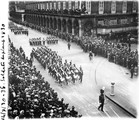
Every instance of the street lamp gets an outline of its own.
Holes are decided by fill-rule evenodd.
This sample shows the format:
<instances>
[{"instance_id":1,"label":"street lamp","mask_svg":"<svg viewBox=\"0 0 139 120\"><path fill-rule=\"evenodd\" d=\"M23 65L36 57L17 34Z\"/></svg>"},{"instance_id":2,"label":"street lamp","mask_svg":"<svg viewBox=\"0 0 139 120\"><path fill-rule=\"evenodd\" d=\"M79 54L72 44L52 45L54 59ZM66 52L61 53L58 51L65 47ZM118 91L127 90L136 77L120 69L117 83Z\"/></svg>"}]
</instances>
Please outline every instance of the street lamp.
<instances>
[{"instance_id":1,"label":"street lamp","mask_svg":"<svg viewBox=\"0 0 139 120\"><path fill-rule=\"evenodd\" d=\"M111 91L110 95L112 96L116 95L114 93L114 88L115 82L111 82Z\"/></svg>"}]
</instances>

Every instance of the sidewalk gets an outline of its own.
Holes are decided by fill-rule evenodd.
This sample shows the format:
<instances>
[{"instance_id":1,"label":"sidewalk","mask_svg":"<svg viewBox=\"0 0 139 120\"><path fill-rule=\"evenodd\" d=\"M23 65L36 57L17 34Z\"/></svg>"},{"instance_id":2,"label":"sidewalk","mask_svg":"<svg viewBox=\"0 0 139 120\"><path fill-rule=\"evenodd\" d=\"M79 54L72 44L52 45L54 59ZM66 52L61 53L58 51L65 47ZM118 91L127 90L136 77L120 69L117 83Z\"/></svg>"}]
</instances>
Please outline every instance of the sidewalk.
<instances>
[{"instance_id":1,"label":"sidewalk","mask_svg":"<svg viewBox=\"0 0 139 120\"><path fill-rule=\"evenodd\" d=\"M128 113L133 117L136 118L137 116L137 111L134 105L127 99L126 99L124 95L118 94L118 92L116 92L114 96L111 96L110 93L107 92L105 95L106 97L107 98L113 102Z\"/></svg>"}]
</instances>

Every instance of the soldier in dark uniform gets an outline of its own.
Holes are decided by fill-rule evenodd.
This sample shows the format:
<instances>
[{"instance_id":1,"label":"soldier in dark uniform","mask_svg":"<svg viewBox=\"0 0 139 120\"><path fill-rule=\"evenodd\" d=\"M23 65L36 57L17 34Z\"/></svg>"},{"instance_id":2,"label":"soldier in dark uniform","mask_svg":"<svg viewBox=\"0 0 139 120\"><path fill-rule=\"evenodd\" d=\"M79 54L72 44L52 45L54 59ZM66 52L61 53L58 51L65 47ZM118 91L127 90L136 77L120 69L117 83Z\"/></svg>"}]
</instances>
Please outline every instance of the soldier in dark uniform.
<instances>
[{"instance_id":1,"label":"soldier in dark uniform","mask_svg":"<svg viewBox=\"0 0 139 120\"><path fill-rule=\"evenodd\" d=\"M91 50L89 53L89 59L92 60L93 54Z\"/></svg>"},{"instance_id":2,"label":"soldier in dark uniform","mask_svg":"<svg viewBox=\"0 0 139 120\"><path fill-rule=\"evenodd\" d=\"M99 101L100 105L99 104L98 111L101 107L101 111L104 112L103 110L105 98L104 97L104 90L102 88L100 91Z\"/></svg>"},{"instance_id":3,"label":"soldier in dark uniform","mask_svg":"<svg viewBox=\"0 0 139 120\"><path fill-rule=\"evenodd\" d=\"M132 63L131 67L131 71L130 69L131 74L131 78L133 78L134 72L134 68Z\"/></svg>"},{"instance_id":4,"label":"soldier in dark uniform","mask_svg":"<svg viewBox=\"0 0 139 120\"><path fill-rule=\"evenodd\" d=\"M84 51L87 52L87 44L85 42L84 47Z\"/></svg>"},{"instance_id":5,"label":"soldier in dark uniform","mask_svg":"<svg viewBox=\"0 0 139 120\"><path fill-rule=\"evenodd\" d=\"M68 48L70 51L70 46L71 46L70 42L68 42Z\"/></svg>"},{"instance_id":6,"label":"soldier in dark uniform","mask_svg":"<svg viewBox=\"0 0 139 120\"><path fill-rule=\"evenodd\" d=\"M82 67L80 65L79 77L80 75L80 83L82 83L83 73Z\"/></svg>"}]
</instances>

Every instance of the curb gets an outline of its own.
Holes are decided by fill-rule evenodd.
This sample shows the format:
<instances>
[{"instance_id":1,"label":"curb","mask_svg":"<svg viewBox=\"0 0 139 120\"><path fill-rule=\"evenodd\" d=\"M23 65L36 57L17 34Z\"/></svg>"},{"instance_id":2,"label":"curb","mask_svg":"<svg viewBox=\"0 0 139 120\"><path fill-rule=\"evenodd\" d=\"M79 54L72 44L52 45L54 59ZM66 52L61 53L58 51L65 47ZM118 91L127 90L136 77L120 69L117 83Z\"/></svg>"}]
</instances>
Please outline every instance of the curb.
<instances>
[{"instance_id":1,"label":"curb","mask_svg":"<svg viewBox=\"0 0 139 120\"><path fill-rule=\"evenodd\" d=\"M126 109L121 105L115 101L111 99L111 98L106 95L105 94L106 98L107 98L113 102L125 111L129 114L134 118L137 118L137 116L136 116Z\"/></svg>"}]
</instances>

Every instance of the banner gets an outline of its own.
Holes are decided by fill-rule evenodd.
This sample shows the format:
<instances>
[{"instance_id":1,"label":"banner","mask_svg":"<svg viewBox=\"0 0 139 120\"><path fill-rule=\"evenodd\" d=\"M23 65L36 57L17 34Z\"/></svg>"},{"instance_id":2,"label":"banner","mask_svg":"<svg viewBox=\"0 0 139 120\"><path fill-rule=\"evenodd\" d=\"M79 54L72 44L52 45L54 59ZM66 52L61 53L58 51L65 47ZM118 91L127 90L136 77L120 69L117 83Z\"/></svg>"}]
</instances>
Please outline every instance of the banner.
<instances>
[{"instance_id":1,"label":"banner","mask_svg":"<svg viewBox=\"0 0 139 120\"><path fill-rule=\"evenodd\" d=\"M45 11L47 8L47 3L45 3Z\"/></svg>"},{"instance_id":2,"label":"banner","mask_svg":"<svg viewBox=\"0 0 139 120\"><path fill-rule=\"evenodd\" d=\"M81 9L84 10L86 9L85 2L82 1L81 4Z\"/></svg>"},{"instance_id":3,"label":"banner","mask_svg":"<svg viewBox=\"0 0 139 120\"><path fill-rule=\"evenodd\" d=\"M43 8L43 4L41 2L41 11Z\"/></svg>"},{"instance_id":4,"label":"banner","mask_svg":"<svg viewBox=\"0 0 139 120\"><path fill-rule=\"evenodd\" d=\"M75 9L78 9L78 1L75 1Z\"/></svg>"},{"instance_id":5,"label":"banner","mask_svg":"<svg viewBox=\"0 0 139 120\"><path fill-rule=\"evenodd\" d=\"M116 13L116 3L117 2L113 1L111 3L111 13L114 14Z\"/></svg>"},{"instance_id":6,"label":"banner","mask_svg":"<svg viewBox=\"0 0 139 120\"><path fill-rule=\"evenodd\" d=\"M49 9L49 4L47 2L47 9Z\"/></svg>"},{"instance_id":7,"label":"banner","mask_svg":"<svg viewBox=\"0 0 139 120\"><path fill-rule=\"evenodd\" d=\"M63 2L63 10L64 10L66 6L65 7L65 2Z\"/></svg>"},{"instance_id":8,"label":"banner","mask_svg":"<svg viewBox=\"0 0 139 120\"><path fill-rule=\"evenodd\" d=\"M52 3L50 3L50 11L52 8Z\"/></svg>"},{"instance_id":9,"label":"banner","mask_svg":"<svg viewBox=\"0 0 139 120\"><path fill-rule=\"evenodd\" d=\"M56 9L56 3L54 3L54 9Z\"/></svg>"},{"instance_id":10,"label":"banner","mask_svg":"<svg viewBox=\"0 0 139 120\"><path fill-rule=\"evenodd\" d=\"M88 11L88 1L86 1L86 11Z\"/></svg>"},{"instance_id":11,"label":"banner","mask_svg":"<svg viewBox=\"0 0 139 120\"><path fill-rule=\"evenodd\" d=\"M126 13L127 11L127 1L123 1L123 13Z\"/></svg>"},{"instance_id":12,"label":"banner","mask_svg":"<svg viewBox=\"0 0 139 120\"><path fill-rule=\"evenodd\" d=\"M103 14L104 12L104 1L100 1L102 2L99 2L99 14Z\"/></svg>"},{"instance_id":13,"label":"banner","mask_svg":"<svg viewBox=\"0 0 139 120\"><path fill-rule=\"evenodd\" d=\"M40 4L38 4L38 9L40 9Z\"/></svg>"},{"instance_id":14,"label":"banner","mask_svg":"<svg viewBox=\"0 0 139 120\"><path fill-rule=\"evenodd\" d=\"M137 12L137 5L138 3L134 1L133 2L133 6L132 11L133 13Z\"/></svg>"},{"instance_id":15,"label":"banner","mask_svg":"<svg viewBox=\"0 0 139 120\"><path fill-rule=\"evenodd\" d=\"M68 6L69 4L69 9L71 9L71 1L69 1Z\"/></svg>"},{"instance_id":16,"label":"banner","mask_svg":"<svg viewBox=\"0 0 139 120\"><path fill-rule=\"evenodd\" d=\"M43 11L45 8L45 4L43 2L42 7Z\"/></svg>"},{"instance_id":17,"label":"banner","mask_svg":"<svg viewBox=\"0 0 139 120\"><path fill-rule=\"evenodd\" d=\"M88 13L91 14L91 1L89 1L88 4Z\"/></svg>"},{"instance_id":18,"label":"banner","mask_svg":"<svg viewBox=\"0 0 139 120\"><path fill-rule=\"evenodd\" d=\"M60 2L58 2L58 8L60 11L61 6Z\"/></svg>"}]
</instances>

